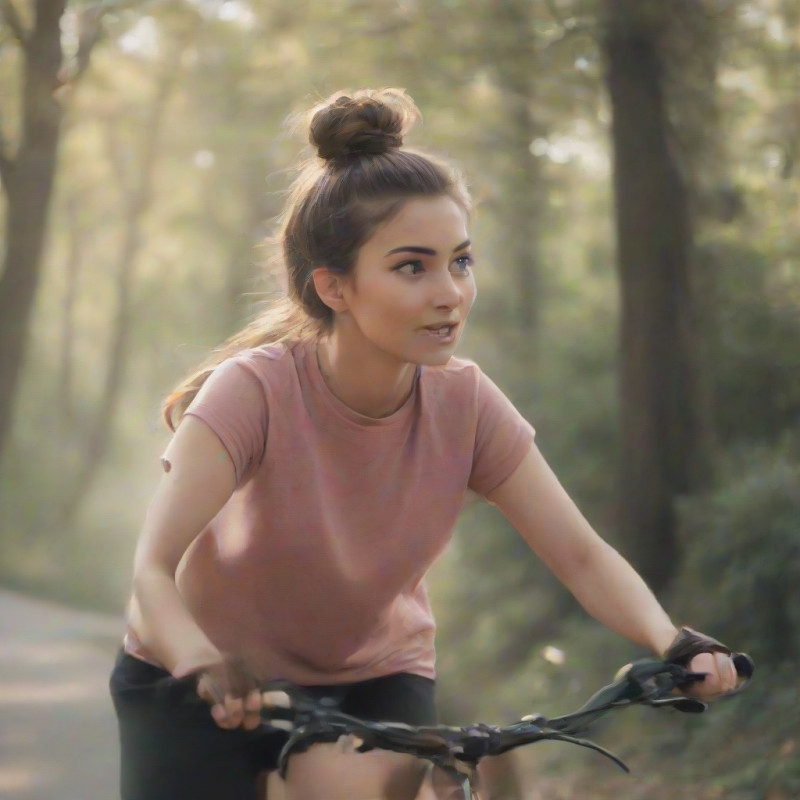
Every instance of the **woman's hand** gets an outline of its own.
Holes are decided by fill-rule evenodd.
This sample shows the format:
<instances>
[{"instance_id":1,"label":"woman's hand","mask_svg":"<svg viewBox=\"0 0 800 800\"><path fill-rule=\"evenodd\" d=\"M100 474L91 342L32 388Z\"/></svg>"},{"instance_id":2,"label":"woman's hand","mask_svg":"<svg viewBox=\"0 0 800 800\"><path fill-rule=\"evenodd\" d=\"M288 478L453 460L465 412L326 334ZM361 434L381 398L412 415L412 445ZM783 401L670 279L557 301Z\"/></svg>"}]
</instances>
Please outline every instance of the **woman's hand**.
<instances>
[{"instance_id":1,"label":"woman's hand","mask_svg":"<svg viewBox=\"0 0 800 800\"><path fill-rule=\"evenodd\" d=\"M736 689L739 679L730 648L713 638L687 627L682 627L664 654L665 660L687 668L692 672L705 674L704 680L695 682L684 690L685 694L705 701L714 699L731 692Z\"/></svg>"},{"instance_id":2,"label":"woman's hand","mask_svg":"<svg viewBox=\"0 0 800 800\"><path fill-rule=\"evenodd\" d=\"M696 682L685 690L685 694L706 701L715 699L734 690L738 682L738 675L732 659L729 655L719 652L701 653L693 657L689 664L690 671L705 674L704 680Z\"/></svg>"},{"instance_id":3,"label":"woman's hand","mask_svg":"<svg viewBox=\"0 0 800 800\"><path fill-rule=\"evenodd\" d=\"M236 656L227 655L212 663L203 666L196 670L198 695L211 705L211 715L218 726L225 729L242 728L249 730L256 728L261 722L262 697L258 681L243 659Z\"/></svg>"}]
</instances>

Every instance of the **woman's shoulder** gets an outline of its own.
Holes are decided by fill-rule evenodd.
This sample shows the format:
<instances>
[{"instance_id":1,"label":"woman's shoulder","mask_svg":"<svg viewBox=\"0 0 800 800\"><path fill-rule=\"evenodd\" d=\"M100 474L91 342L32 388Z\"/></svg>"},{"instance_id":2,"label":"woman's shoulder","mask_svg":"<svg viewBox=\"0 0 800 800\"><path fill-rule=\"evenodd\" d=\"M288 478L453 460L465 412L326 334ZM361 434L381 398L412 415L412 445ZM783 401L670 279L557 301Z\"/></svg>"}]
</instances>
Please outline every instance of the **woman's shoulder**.
<instances>
[{"instance_id":1,"label":"woman's shoulder","mask_svg":"<svg viewBox=\"0 0 800 800\"><path fill-rule=\"evenodd\" d=\"M477 363L470 359L452 357L447 364L439 366L424 366L420 372L419 384L422 395L435 401L442 409L467 408L478 406L483 374Z\"/></svg>"},{"instance_id":2,"label":"woman's shoulder","mask_svg":"<svg viewBox=\"0 0 800 800\"><path fill-rule=\"evenodd\" d=\"M263 366L271 362L279 362L284 361L291 356L294 345L281 342L279 343L269 343L258 346L245 349L231 357L244 364L259 365Z\"/></svg>"},{"instance_id":3,"label":"woman's shoulder","mask_svg":"<svg viewBox=\"0 0 800 800\"><path fill-rule=\"evenodd\" d=\"M294 372L296 368L296 360L300 354L298 350L302 345L282 342L264 344L259 346L244 349L230 356L221 364L235 364L251 373L262 380L267 380L285 375L287 370Z\"/></svg>"},{"instance_id":4,"label":"woman's shoulder","mask_svg":"<svg viewBox=\"0 0 800 800\"><path fill-rule=\"evenodd\" d=\"M259 387L258 392L263 395L268 395L275 389L285 390L285 387L297 379L297 371L292 344L271 343L254 347L246 348L225 357L213 368L208 380L209 385L228 387L233 393L245 391L248 386L254 388Z\"/></svg>"},{"instance_id":5,"label":"woman's shoulder","mask_svg":"<svg viewBox=\"0 0 800 800\"><path fill-rule=\"evenodd\" d=\"M453 357L447 364L440 367L426 368L423 372L423 382L434 389L438 395L446 395L450 401L454 396L469 397L482 409L511 406L511 404L504 392L476 362L470 359Z\"/></svg>"},{"instance_id":6,"label":"woman's shoulder","mask_svg":"<svg viewBox=\"0 0 800 800\"><path fill-rule=\"evenodd\" d=\"M430 383L441 384L447 384L456 386L469 385L477 385L481 375L481 370L477 363L467 358L452 357L446 365L424 368L422 374L424 380Z\"/></svg>"}]
</instances>

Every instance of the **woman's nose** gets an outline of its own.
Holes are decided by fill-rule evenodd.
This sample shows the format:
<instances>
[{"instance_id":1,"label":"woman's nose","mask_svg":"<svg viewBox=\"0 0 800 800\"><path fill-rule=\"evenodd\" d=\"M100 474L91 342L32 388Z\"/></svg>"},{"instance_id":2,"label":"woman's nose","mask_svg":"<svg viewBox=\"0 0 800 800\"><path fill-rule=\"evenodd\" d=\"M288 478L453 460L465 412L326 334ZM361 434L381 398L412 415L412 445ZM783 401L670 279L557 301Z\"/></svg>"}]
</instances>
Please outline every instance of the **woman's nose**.
<instances>
[{"instance_id":1,"label":"woman's nose","mask_svg":"<svg viewBox=\"0 0 800 800\"><path fill-rule=\"evenodd\" d=\"M449 271L438 277L433 294L434 302L434 306L442 308L455 308L459 306L463 300L463 292L462 287Z\"/></svg>"}]
</instances>

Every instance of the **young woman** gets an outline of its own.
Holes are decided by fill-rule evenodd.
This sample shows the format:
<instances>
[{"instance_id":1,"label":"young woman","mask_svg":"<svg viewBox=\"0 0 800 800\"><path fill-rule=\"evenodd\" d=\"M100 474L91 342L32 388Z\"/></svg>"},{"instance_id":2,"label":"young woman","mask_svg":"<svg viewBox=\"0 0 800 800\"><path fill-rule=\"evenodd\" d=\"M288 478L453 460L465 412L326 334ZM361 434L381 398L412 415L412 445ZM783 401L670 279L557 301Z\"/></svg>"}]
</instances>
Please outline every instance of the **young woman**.
<instances>
[{"instance_id":1,"label":"young woman","mask_svg":"<svg viewBox=\"0 0 800 800\"><path fill-rule=\"evenodd\" d=\"M452 357L476 295L469 229L469 197L463 181L448 165L402 147L402 137L418 113L411 100L399 89L333 96L310 116L310 140L318 152L292 185L279 236L288 277L288 297L243 331L166 399L165 416L175 433L162 459L163 474L149 508L137 548L127 636L110 682L121 729L123 800L165 800L173 798L251 800L257 796L258 775L274 766L283 735L259 727L259 682L279 678L312 688L358 716L417 724L434 723L434 625L426 594L424 575L446 545L469 489L495 504L590 614L619 634L662 655L679 633L633 568L592 530L563 490L534 443L533 428L474 363ZM408 757L382 752L358 755L324 743L292 758L285 791L290 800L414 798L423 769ZM734 688L735 671L728 655L705 652L693 658L692 668L709 674L696 693L707 698ZM198 692L212 707L185 702L168 677L196 676Z\"/></svg>"}]
</instances>

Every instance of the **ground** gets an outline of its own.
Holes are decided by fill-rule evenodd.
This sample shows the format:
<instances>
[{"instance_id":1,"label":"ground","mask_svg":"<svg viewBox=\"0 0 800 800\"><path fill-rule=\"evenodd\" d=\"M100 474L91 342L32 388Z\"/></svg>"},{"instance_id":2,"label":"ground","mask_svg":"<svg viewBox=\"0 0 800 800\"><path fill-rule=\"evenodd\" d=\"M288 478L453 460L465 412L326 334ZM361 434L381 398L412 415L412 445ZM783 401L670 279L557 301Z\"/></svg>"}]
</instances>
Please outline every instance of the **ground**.
<instances>
[{"instance_id":1,"label":"ground","mask_svg":"<svg viewBox=\"0 0 800 800\"><path fill-rule=\"evenodd\" d=\"M122 633L122 621L111 617L73 610L0 589L0 798L7 800L101 800L118 797L117 782L118 759L115 721L107 690L108 677L116 648Z\"/></svg>"}]
</instances>

